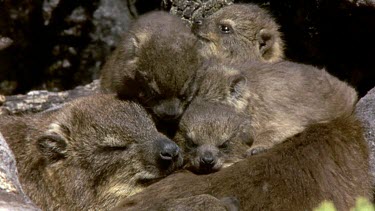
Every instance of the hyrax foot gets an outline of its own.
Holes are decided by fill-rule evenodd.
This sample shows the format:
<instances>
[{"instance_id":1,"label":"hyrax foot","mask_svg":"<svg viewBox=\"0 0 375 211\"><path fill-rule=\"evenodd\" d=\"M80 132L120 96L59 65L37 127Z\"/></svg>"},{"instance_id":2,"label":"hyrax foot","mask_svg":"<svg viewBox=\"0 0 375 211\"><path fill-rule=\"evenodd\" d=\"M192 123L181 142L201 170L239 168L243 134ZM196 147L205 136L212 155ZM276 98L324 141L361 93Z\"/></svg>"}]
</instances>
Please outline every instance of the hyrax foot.
<instances>
[{"instance_id":1,"label":"hyrax foot","mask_svg":"<svg viewBox=\"0 0 375 211\"><path fill-rule=\"evenodd\" d=\"M247 152L247 156L251 156L259 154L267 150L268 149L264 146L254 146L256 147L251 147Z\"/></svg>"}]
</instances>

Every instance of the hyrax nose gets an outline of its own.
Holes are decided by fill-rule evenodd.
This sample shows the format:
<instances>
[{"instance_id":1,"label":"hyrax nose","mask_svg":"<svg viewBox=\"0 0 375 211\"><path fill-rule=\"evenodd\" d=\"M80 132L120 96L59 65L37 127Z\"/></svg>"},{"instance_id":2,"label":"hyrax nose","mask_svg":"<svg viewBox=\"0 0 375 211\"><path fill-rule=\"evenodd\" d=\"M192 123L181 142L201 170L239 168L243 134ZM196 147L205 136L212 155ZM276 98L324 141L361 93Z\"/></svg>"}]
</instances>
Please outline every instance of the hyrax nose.
<instances>
[{"instance_id":1,"label":"hyrax nose","mask_svg":"<svg viewBox=\"0 0 375 211\"><path fill-rule=\"evenodd\" d=\"M181 115L183 110L181 108L179 100L174 99L172 100L167 100L162 103L159 105L153 108L155 114L160 118L166 120L172 120L176 119Z\"/></svg>"},{"instance_id":2,"label":"hyrax nose","mask_svg":"<svg viewBox=\"0 0 375 211\"><path fill-rule=\"evenodd\" d=\"M202 18L198 18L194 20L194 24L198 26L201 26L203 23L203 19Z\"/></svg>"},{"instance_id":3,"label":"hyrax nose","mask_svg":"<svg viewBox=\"0 0 375 211\"><path fill-rule=\"evenodd\" d=\"M171 160L175 158L179 154L180 150L178 146L173 142L167 139L164 139L160 140L160 153L159 155L162 160Z\"/></svg>"},{"instance_id":4,"label":"hyrax nose","mask_svg":"<svg viewBox=\"0 0 375 211\"><path fill-rule=\"evenodd\" d=\"M192 28L193 33L197 33L197 32L199 29L203 24L203 20L202 18L198 18L196 19L195 19L193 23Z\"/></svg>"},{"instance_id":5,"label":"hyrax nose","mask_svg":"<svg viewBox=\"0 0 375 211\"><path fill-rule=\"evenodd\" d=\"M213 158L212 154L208 154L204 155L201 159L201 161L200 161L202 165L209 166L213 166L215 163L214 156Z\"/></svg>"}]
</instances>

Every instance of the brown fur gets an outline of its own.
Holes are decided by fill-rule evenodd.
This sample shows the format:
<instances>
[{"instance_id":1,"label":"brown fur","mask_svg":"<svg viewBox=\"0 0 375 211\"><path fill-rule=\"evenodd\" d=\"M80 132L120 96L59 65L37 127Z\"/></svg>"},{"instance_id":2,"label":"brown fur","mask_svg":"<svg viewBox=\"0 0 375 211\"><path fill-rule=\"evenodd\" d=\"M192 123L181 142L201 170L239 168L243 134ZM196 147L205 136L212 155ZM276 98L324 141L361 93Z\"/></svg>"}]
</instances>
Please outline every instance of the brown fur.
<instances>
[{"instance_id":1,"label":"brown fur","mask_svg":"<svg viewBox=\"0 0 375 211\"><path fill-rule=\"evenodd\" d=\"M253 4L236 4L224 7L205 19L196 21L193 26L193 30L198 37L202 42L202 47L199 52L205 57L216 57L222 59L227 59L239 61L256 60L266 62L271 62L280 61L284 56L284 44L282 39L282 35L279 31L279 27L272 16L265 10Z\"/></svg>"},{"instance_id":2,"label":"brown fur","mask_svg":"<svg viewBox=\"0 0 375 211\"><path fill-rule=\"evenodd\" d=\"M116 92L121 97L127 99L131 98L136 100L151 111L158 119L165 120L175 120L182 114L188 104L192 99L196 90L195 80L196 70L198 69L199 61L196 45L197 40L188 27L184 25L181 19L162 11L152 12L142 16L134 22L129 31L103 68L101 79L101 86L104 90Z\"/></svg>"},{"instance_id":3,"label":"brown fur","mask_svg":"<svg viewBox=\"0 0 375 211\"><path fill-rule=\"evenodd\" d=\"M163 206L168 205L181 198L203 194L210 194L215 197L232 196L239 200L241 210L311 210L319 205L324 200L332 200L338 210L347 210L354 205L356 197L361 196L371 199L372 195L371 177L369 171L368 148L364 139L360 124L353 116L339 118L330 122L310 125L307 129L262 154L250 157L218 172L206 175L195 175L189 172L176 173L150 186L142 192L123 200L115 210L164 210Z\"/></svg>"},{"instance_id":4,"label":"brown fur","mask_svg":"<svg viewBox=\"0 0 375 211\"><path fill-rule=\"evenodd\" d=\"M202 102L195 98L181 118L177 132L174 141L180 146L183 151L184 159L187 163L185 168L197 173L211 173L219 170L223 167L227 167L235 163L244 158L249 147L250 135L250 118L245 115L241 115L237 113L229 106L216 103Z\"/></svg>"},{"instance_id":5,"label":"brown fur","mask_svg":"<svg viewBox=\"0 0 375 211\"><path fill-rule=\"evenodd\" d=\"M182 198L175 200L168 204L164 204L163 208L159 208L159 210L182 211L186 210L187 211L200 211L204 210L227 211L236 211L240 210L239 207L239 203L237 199L233 197L225 197L221 199L219 199L208 194L203 194L195 196L190 196Z\"/></svg>"},{"instance_id":6,"label":"brown fur","mask_svg":"<svg viewBox=\"0 0 375 211\"><path fill-rule=\"evenodd\" d=\"M38 114L32 116L14 117L3 116L0 121L0 129L16 157L20 180L25 191L36 204L45 210L107 210L114 206L120 198L127 197L140 191L147 185L150 180L163 177L170 173L182 164L182 159L177 145L166 137L157 131L151 119L143 108L136 103L118 100L109 95L95 95L74 101L55 111ZM175 153L169 159L164 157L166 152Z\"/></svg>"},{"instance_id":7,"label":"brown fur","mask_svg":"<svg viewBox=\"0 0 375 211\"><path fill-rule=\"evenodd\" d=\"M319 122L325 122L341 116L347 116L352 114L357 98L356 91L346 83L339 80L322 69L318 69L311 66L284 61L270 64L251 62L225 66L219 63L214 62L208 66L202 80L202 84L199 91L198 96L206 101L213 101L230 105L235 108L238 112L243 112L251 116L251 129L253 136L253 145L251 153L257 153L257 151L267 149L291 136L304 130L307 125Z\"/></svg>"}]
</instances>

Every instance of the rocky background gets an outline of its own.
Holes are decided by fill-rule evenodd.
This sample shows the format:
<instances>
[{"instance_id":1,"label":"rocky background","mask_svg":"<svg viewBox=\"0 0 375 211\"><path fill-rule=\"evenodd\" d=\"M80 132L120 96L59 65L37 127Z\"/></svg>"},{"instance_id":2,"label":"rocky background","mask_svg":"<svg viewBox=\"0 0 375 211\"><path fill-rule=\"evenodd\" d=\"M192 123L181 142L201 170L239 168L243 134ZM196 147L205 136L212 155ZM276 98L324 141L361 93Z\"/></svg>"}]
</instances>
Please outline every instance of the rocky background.
<instances>
[{"instance_id":1,"label":"rocky background","mask_svg":"<svg viewBox=\"0 0 375 211\"><path fill-rule=\"evenodd\" d=\"M7 95L24 94L31 90L44 89L51 91L61 91L71 89L77 86L86 84L98 78L100 69L106 58L115 47L122 33L127 29L130 22L139 15L151 10L160 9L169 10L187 20L209 15L224 5L234 2L254 2L269 10L276 18L281 27L286 43L286 54L288 59L327 68L331 73L355 86L362 97L375 85L375 62L373 62L373 49L375 49L375 0L311 0L299 1L287 0L283 1L275 0L122 0L85 0L81 1L67 0L28 0L22 1L0 0L0 37L13 41L11 45L0 52L0 94Z\"/></svg>"},{"instance_id":2,"label":"rocky background","mask_svg":"<svg viewBox=\"0 0 375 211\"><path fill-rule=\"evenodd\" d=\"M122 33L124 33L133 19L146 12L158 9L168 10L189 22L201 17L208 16L223 6L236 2L250 2L257 3L272 13L281 27L286 45L286 53L287 59L326 68L332 74L354 86L362 98L357 107L357 114L362 120L366 128L366 137L369 141L373 152L375 152L375 88L375 60L375 0L311 0L299 1L287 0L283 1L275 0L130 0L26 0L22 1L0 0L0 115L9 114L32 113L54 108L72 99L97 92L100 69L109 54L115 47ZM3 204L2 198L27 209L35 209L24 196L15 175L14 158L0 136L0 160L6 162L0 162L0 209ZM375 159L372 155L373 172L375 176Z\"/></svg>"}]
</instances>

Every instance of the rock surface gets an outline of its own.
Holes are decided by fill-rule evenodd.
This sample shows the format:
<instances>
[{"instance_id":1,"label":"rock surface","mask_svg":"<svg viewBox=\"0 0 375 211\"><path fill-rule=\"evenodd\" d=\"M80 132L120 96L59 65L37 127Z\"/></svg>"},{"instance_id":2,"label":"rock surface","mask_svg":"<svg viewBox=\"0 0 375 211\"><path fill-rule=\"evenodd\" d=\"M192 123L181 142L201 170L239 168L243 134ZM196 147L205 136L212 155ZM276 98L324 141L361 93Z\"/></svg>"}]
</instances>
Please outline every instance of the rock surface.
<instances>
[{"instance_id":1,"label":"rock surface","mask_svg":"<svg viewBox=\"0 0 375 211\"><path fill-rule=\"evenodd\" d=\"M234 0L202 0L204 1L198 0L164 0L162 1L164 9L169 10L170 10L170 13L178 16L185 20L191 25L193 21L197 19L201 19L208 16L212 14L224 6L228 5L233 4Z\"/></svg>"},{"instance_id":2,"label":"rock surface","mask_svg":"<svg viewBox=\"0 0 375 211\"><path fill-rule=\"evenodd\" d=\"M39 210L31 201L25 194L22 189L20 183L18 179L18 173L16 167L16 162L14 156L12 152L5 141L3 137L0 132L0 194L0 210Z\"/></svg>"},{"instance_id":3,"label":"rock surface","mask_svg":"<svg viewBox=\"0 0 375 211\"><path fill-rule=\"evenodd\" d=\"M94 0L90 1L56 0L24 1L0 0L0 49L4 48L0 52L0 94L6 95L23 93L37 89L45 89L55 91L71 89L78 85L87 84L97 77L98 72L106 57L114 48L121 34L127 29L130 22L137 14L134 7L134 1L118 0ZM13 41L10 46L9 40ZM3 47L8 44L7 48Z\"/></svg>"},{"instance_id":4,"label":"rock surface","mask_svg":"<svg viewBox=\"0 0 375 211\"><path fill-rule=\"evenodd\" d=\"M66 102L70 101L79 97L90 95L99 92L99 80L94 80L93 82L84 86L79 86L74 89L66 91L60 92L51 92L44 90L38 90L32 91L24 95L3 96L3 101L1 104L1 94L0 97L0 115L7 114L15 115L18 114L34 113L44 111L48 109L52 109L61 105Z\"/></svg>"},{"instance_id":5,"label":"rock surface","mask_svg":"<svg viewBox=\"0 0 375 211\"><path fill-rule=\"evenodd\" d=\"M367 95L360 99L358 103L357 104L356 111L355 111L357 116L359 117L362 122L365 129L365 136L367 141L368 141L371 152L370 163L371 167L371 171L374 177L374 186L375 184L375 86L374 88L370 90L367 94Z\"/></svg>"}]
</instances>

